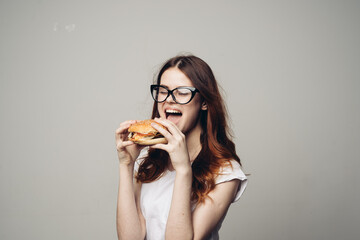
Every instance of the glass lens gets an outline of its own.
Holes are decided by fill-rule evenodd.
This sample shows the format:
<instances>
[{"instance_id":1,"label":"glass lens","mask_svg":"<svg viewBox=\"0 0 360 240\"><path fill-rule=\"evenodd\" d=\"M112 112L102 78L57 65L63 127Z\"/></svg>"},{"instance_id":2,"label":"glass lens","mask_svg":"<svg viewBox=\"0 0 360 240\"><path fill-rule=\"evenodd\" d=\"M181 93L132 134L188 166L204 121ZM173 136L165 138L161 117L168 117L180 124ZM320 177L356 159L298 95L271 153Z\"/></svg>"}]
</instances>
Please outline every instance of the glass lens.
<instances>
[{"instance_id":1,"label":"glass lens","mask_svg":"<svg viewBox=\"0 0 360 240\"><path fill-rule=\"evenodd\" d=\"M161 102L165 100L167 97L169 93L167 89L161 86L155 86L152 91L152 95L155 101Z\"/></svg>"},{"instance_id":2,"label":"glass lens","mask_svg":"<svg viewBox=\"0 0 360 240\"><path fill-rule=\"evenodd\" d=\"M173 94L175 97L177 102L181 104L182 104L186 103L190 101L192 96L192 91L190 89L184 88L177 88L179 89L174 90Z\"/></svg>"}]
</instances>

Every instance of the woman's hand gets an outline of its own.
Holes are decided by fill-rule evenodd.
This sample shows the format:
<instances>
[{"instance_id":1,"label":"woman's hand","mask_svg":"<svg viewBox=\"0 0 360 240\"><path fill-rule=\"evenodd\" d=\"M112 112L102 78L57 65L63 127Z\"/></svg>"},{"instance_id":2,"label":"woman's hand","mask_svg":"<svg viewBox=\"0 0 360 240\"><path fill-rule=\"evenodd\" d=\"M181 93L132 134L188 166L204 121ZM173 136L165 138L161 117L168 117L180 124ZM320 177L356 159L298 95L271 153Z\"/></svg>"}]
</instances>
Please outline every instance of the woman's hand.
<instances>
[{"instance_id":1,"label":"woman's hand","mask_svg":"<svg viewBox=\"0 0 360 240\"><path fill-rule=\"evenodd\" d=\"M167 139L168 143L166 144L157 144L150 147L164 150L168 152L169 154L172 165L175 171L187 171L191 168L191 164L187 147L185 136L178 128L174 123L168 120L158 118L154 118L155 121L160 123L168 129L168 131L162 128L155 124L151 125L157 130Z\"/></svg>"},{"instance_id":2,"label":"woman's hand","mask_svg":"<svg viewBox=\"0 0 360 240\"><path fill-rule=\"evenodd\" d=\"M119 186L117 206L117 215L116 222L118 239L145 239L146 230L145 229L145 220L141 213L139 206L140 184L134 182L133 174L135 161L139 154L142 147L128 140L128 129L130 125L138 121L126 121L120 124L119 128L116 131L115 135L117 151L120 164L119 167Z\"/></svg>"},{"instance_id":3,"label":"woman's hand","mask_svg":"<svg viewBox=\"0 0 360 240\"><path fill-rule=\"evenodd\" d=\"M129 120L131 121L126 121L120 124L119 128L116 130L116 134L115 135L117 151L120 164L123 164L129 166L133 164L138 156L142 147L136 144L131 141L127 140L127 137L129 133L127 130L130 126L131 125L137 122L136 120Z\"/></svg>"}]
</instances>

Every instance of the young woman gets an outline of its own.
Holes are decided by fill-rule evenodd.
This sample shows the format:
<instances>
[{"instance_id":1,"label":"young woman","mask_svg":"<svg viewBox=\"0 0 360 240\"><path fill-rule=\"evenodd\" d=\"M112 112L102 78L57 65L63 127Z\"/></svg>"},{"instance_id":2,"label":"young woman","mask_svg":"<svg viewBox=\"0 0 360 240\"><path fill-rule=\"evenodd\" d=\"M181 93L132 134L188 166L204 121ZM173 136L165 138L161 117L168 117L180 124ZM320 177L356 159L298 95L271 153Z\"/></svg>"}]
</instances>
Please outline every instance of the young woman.
<instances>
[{"instance_id":1,"label":"young woman","mask_svg":"<svg viewBox=\"0 0 360 240\"><path fill-rule=\"evenodd\" d=\"M247 184L247 179L241 169L240 160L235 151L235 144L231 141L228 131L227 119L225 107L214 76L209 66L200 58L193 56L177 56L167 61L160 70L157 79L156 84L151 86L151 93L155 101L153 108L152 119L168 128L165 130L156 124L152 126L167 138L168 144L158 144L145 148L133 143L127 139L127 130L134 120L121 123L116 132L116 140L119 163L119 187L117 211L117 228L118 238L128 240L145 239L149 240L174 239L219 239L218 231L231 203L239 199Z\"/></svg>"}]
</instances>

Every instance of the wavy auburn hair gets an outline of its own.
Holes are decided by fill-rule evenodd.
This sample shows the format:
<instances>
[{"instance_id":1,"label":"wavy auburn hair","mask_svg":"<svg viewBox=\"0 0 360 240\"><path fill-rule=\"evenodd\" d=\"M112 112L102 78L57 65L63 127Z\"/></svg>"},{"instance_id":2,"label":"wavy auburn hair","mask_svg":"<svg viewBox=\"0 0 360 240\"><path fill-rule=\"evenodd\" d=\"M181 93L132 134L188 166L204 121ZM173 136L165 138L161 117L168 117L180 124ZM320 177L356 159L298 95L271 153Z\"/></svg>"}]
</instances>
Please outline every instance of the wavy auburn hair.
<instances>
[{"instance_id":1,"label":"wavy auburn hair","mask_svg":"<svg viewBox=\"0 0 360 240\"><path fill-rule=\"evenodd\" d=\"M240 163L240 159L236 153L235 145L231 139L227 122L227 112L214 75L210 67L201 59L192 55L186 56L177 56L168 60L162 67L159 72L156 79L156 83L160 84L162 74L169 68L177 68L185 74L192 82L195 88L197 88L202 99L207 105L207 110L200 110L200 121L202 129L202 133L200 139L202 145L202 149L192 164L193 181L192 184L192 202L199 203L204 202L209 192L215 188L215 179L219 174L220 168L227 165L233 159ZM169 156L167 152L159 149L150 149L148 155L140 165L136 177L138 181L145 183L151 182L161 177L169 163ZM152 114L152 118L159 117L157 102L154 102Z\"/></svg>"}]
</instances>

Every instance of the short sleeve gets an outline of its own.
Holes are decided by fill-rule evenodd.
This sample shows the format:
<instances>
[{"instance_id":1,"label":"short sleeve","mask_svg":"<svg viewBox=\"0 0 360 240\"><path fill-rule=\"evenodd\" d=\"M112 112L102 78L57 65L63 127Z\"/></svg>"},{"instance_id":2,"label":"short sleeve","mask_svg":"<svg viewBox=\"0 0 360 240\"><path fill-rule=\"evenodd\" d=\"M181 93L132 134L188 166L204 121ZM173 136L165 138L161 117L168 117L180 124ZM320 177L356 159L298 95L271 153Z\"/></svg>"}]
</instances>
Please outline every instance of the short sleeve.
<instances>
[{"instance_id":1,"label":"short sleeve","mask_svg":"<svg viewBox=\"0 0 360 240\"><path fill-rule=\"evenodd\" d=\"M222 168L219 175L217 176L215 180L215 184L217 184L229 181L236 179L239 179L241 183L239 185L239 189L238 187L237 193L233 201L234 202L240 199L241 195L242 195L246 188L248 179L242 170L240 164L234 160L231 160L231 165L228 165Z\"/></svg>"},{"instance_id":2,"label":"short sleeve","mask_svg":"<svg viewBox=\"0 0 360 240\"><path fill-rule=\"evenodd\" d=\"M143 161L146 157L147 157L149 148L147 147L146 147L141 150L139 155L135 162L134 167L134 173L137 173L139 168L139 166Z\"/></svg>"}]
</instances>

